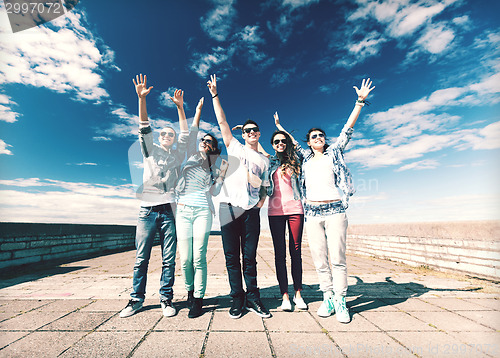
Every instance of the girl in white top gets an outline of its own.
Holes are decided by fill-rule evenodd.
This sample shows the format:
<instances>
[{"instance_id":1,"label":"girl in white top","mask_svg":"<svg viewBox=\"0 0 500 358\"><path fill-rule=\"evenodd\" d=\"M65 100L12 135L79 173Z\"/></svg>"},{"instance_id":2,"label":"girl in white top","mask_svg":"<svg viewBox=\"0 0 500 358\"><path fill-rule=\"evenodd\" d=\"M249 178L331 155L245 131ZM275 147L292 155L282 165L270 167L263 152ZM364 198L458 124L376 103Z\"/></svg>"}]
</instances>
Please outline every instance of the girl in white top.
<instances>
[{"instance_id":1,"label":"girl in white top","mask_svg":"<svg viewBox=\"0 0 500 358\"><path fill-rule=\"evenodd\" d=\"M350 322L350 317L345 298L347 291L346 246L347 218L345 212L349 196L354 193L351 176L344 161L343 152L352 134L354 125L358 117L368 95L376 87L371 87L372 81L363 79L360 90L354 85L358 97L353 110L339 137L333 145L327 145L325 133L322 129L313 128L308 131L306 139L309 149L305 150L298 146L298 154L303 158L301 182L302 193L304 197L305 227L312 257L315 265L324 299L317 312L318 316L327 317L335 312L339 322L344 323ZM328 253L330 254L331 269L329 264Z\"/></svg>"}]
</instances>

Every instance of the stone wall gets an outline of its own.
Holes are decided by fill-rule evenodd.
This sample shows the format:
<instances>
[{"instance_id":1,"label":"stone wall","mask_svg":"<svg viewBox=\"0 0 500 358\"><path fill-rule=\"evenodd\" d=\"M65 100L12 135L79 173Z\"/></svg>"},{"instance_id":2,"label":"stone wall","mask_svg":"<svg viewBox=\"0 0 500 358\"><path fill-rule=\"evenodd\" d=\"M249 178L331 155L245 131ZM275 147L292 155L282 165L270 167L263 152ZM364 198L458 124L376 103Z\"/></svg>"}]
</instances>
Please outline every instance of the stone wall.
<instances>
[{"instance_id":1,"label":"stone wall","mask_svg":"<svg viewBox=\"0 0 500 358\"><path fill-rule=\"evenodd\" d=\"M135 226L101 225L55 224L7 223L0 223L0 270L21 265L52 262L72 261L77 259L132 249L135 247Z\"/></svg>"},{"instance_id":2,"label":"stone wall","mask_svg":"<svg viewBox=\"0 0 500 358\"><path fill-rule=\"evenodd\" d=\"M427 266L438 269L456 271L481 277L500 279L500 222L496 221L477 222L423 223L401 224L355 225L349 227L347 249L348 253L371 256L405 263L414 266Z\"/></svg>"}]
</instances>

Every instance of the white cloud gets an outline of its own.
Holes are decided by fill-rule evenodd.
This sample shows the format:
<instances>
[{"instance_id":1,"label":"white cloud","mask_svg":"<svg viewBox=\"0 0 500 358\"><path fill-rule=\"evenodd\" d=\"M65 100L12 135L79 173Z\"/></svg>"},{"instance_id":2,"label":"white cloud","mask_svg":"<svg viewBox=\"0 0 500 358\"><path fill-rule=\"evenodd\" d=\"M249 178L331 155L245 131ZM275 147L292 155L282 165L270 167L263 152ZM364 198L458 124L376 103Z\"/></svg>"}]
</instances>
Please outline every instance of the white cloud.
<instances>
[{"instance_id":1,"label":"white cloud","mask_svg":"<svg viewBox=\"0 0 500 358\"><path fill-rule=\"evenodd\" d=\"M111 141L111 138L103 136L96 136L92 138L92 140L97 141Z\"/></svg>"},{"instance_id":2,"label":"white cloud","mask_svg":"<svg viewBox=\"0 0 500 358\"><path fill-rule=\"evenodd\" d=\"M252 26L248 25L238 34L238 37L244 42L254 44L260 43L264 43L264 41L260 35L258 31L260 26L256 25Z\"/></svg>"},{"instance_id":3,"label":"white cloud","mask_svg":"<svg viewBox=\"0 0 500 358\"><path fill-rule=\"evenodd\" d=\"M233 20L236 15L236 12L233 6L235 0L219 0L215 1L216 7L200 19L201 26L202 28L208 36L220 42L225 41L230 34Z\"/></svg>"},{"instance_id":4,"label":"white cloud","mask_svg":"<svg viewBox=\"0 0 500 358\"><path fill-rule=\"evenodd\" d=\"M109 185L84 183L66 182L47 179L29 178L31 179L0 180L0 185L5 186L0 192L0 220L14 222L20 221L29 222L99 224L116 224L135 225L140 202L136 199L132 185L128 184L115 186Z\"/></svg>"},{"instance_id":5,"label":"white cloud","mask_svg":"<svg viewBox=\"0 0 500 358\"><path fill-rule=\"evenodd\" d=\"M7 155L13 155L13 153L7 148L10 147L12 146L8 144L4 141L0 139L0 155L4 154Z\"/></svg>"},{"instance_id":6,"label":"white cloud","mask_svg":"<svg viewBox=\"0 0 500 358\"><path fill-rule=\"evenodd\" d=\"M161 93L160 94L158 100L160 104L166 107L172 108L176 108L176 106L174 102L169 98L173 96L176 89L175 87L170 87L165 91Z\"/></svg>"},{"instance_id":7,"label":"white cloud","mask_svg":"<svg viewBox=\"0 0 500 358\"><path fill-rule=\"evenodd\" d=\"M10 108L18 104L11 100L9 96L2 94L0 94L0 120L5 122L12 123L16 122L18 117L21 115Z\"/></svg>"},{"instance_id":8,"label":"white cloud","mask_svg":"<svg viewBox=\"0 0 500 358\"><path fill-rule=\"evenodd\" d=\"M277 87L285 83L290 81L291 76L296 72L296 68L292 68L288 69L279 69L273 73L270 80L271 86L276 87Z\"/></svg>"},{"instance_id":9,"label":"white cloud","mask_svg":"<svg viewBox=\"0 0 500 358\"><path fill-rule=\"evenodd\" d=\"M426 30L422 37L415 44L419 45L427 51L432 54L438 54L446 50L450 50L450 45L454 39L455 35L453 31L449 29L447 29L442 25L437 25L433 26L429 26Z\"/></svg>"},{"instance_id":10,"label":"white cloud","mask_svg":"<svg viewBox=\"0 0 500 358\"><path fill-rule=\"evenodd\" d=\"M433 169L438 167L439 166L439 162L435 160L429 159L425 160L424 160L411 163L405 165L397 169L398 172L412 169L414 170Z\"/></svg>"},{"instance_id":11,"label":"white cloud","mask_svg":"<svg viewBox=\"0 0 500 358\"><path fill-rule=\"evenodd\" d=\"M103 87L102 67L118 69L113 63L114 53L105 45L97 45L103 42L84 26L85 18L83 14L73 11L49 23L14 34L8 29L6 15L2 10L3 21L0 21L0 51L2 55L0 59L0 83L16 83L38 87L44 87L62 93L72 93L76 99L83 100L101 101L109 96L107 92Z\"/></svg>"},{"instance_id":12,"label":"white cloud","mask_svg":"<svg viewBox=\"0 0 500 358\"><path fill-rule=\"evenodd\" d=\"M292 9L296 9L300 7L309 6L311 5L319 2L319 0L283 0L282 5L285 6L291 7Z\"/></svg>"},{"instance_id":13,"label":"white cloud","mask_svg":"<svg viewBox=\"0 0 500 358\"><path fill-rule=\"evenodd\" d=\"M191 63L190 68L202 78L207 78L210 72L214 72L213 67L223 64L231 58L235 50L234 47L224 48L222 47L212 48L212 53L208 53L204 54L196 53L194 54L194 58Z\"/></svg>"}]
</instances>

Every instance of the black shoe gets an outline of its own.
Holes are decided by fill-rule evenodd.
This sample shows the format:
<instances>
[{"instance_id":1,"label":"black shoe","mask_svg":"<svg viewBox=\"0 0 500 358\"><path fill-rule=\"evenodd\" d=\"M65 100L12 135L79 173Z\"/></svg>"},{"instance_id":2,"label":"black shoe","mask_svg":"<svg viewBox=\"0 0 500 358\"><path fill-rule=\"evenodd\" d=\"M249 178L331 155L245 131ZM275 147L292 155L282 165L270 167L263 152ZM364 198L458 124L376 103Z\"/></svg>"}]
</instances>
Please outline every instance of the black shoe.
<instances>
[{"instance_id":1,"label":"black shoe","mask_svg":"<svg viewBox=\"0 0 500 358\"><path fill-rule=\"evenodd\" d=\"M246 306L245 304L246 309L255 313L259 316L264 318L268 318L272 316L271 315L269 311L267 310L263 304L260 299L255 300L251 300L247 299L246 302Z\"/></svg>"},{"instance_id":2,"label":"black shoe","mask_svg":"<svg viewBox=\"0 0 500 358\"><path fill-rule=\"evenodd\" d=\"M202 306L203 304L203 299L201 298L193 298L193 302L188 314L188 318L195 318L201 316L203 312Z\"/></svg>"},{"instance_id":3,"label":"black shoe","mask_svg":"<svg viewBox=\"0 0 500 358\"><path fill-rule=\"evenodd\" d=\"M191 290L189 291L188 292L187 304L190 309L193 303L194 297L194 290Z\"/></svg>"},{"instance_id":4,"label":"black shoe","mask_svg":"<svg viewBox=\"0 0 500 358\"><path fill-rule=\"evenodd\" d=\"M240 318L241 317L244 304L244 298L238 297L234 297L232 301L232 303L231 307L229 311L229 316L234 319Z\"/></svg>"}]
</instances>

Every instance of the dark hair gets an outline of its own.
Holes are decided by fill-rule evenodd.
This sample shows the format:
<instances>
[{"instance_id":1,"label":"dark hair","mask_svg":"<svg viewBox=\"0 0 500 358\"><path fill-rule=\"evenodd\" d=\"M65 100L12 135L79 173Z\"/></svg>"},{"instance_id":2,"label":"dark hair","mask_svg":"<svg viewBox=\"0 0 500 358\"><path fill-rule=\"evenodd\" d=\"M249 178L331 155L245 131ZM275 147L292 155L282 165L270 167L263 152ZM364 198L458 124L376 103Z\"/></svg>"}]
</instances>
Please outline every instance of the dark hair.
<instances>
[{"instance_id":1,"label":"dark hair","mask_svg":"<svg viewBox=\"0 0 500 358\"><path fill-rule=\"evenodd\" d=\"M290 136L287 132L278 130L273 133L271 140L271 144L273 144L274 137L279 134L282 134L285 138L286 143L286 147L284 152L276 152L276 155L280 162L283 173L287 169L292 170L298 177L300 174L300 164L295 150L294 145Z\"/></svg>"},{"instance_id":2,"label":"dark hair","mask_svg":"<svg viewBox=\"0 0 500 358\"><path fill-rule=\"evenodd\" d=\"M213 155L220 155L221 151L217 138L215 138L215 136L209 133L207 133L202 137L203 139L206 135L207 136L211 137L212 141L212 149L206 154Z\"/></svg>"},{"instance_id":3,"label":"dark hair","mask_svg":"<svg viewBox=\"0 0 500 358\"><path fill-rule=\"evenodd\" d=\"M323 148L325 151L329 146L327 143L327 139L326 134L324 130L320 128L310 128L306 135L306 143L310 141L310 134L315 131L318 131L324 134L325 136L325 144ZM311 149L311 150L313 149L309 146Z\"/></svg>"},{"instance_id":4,"label":"dark hair","mask_svg":"<svg viewBox=\"0 0 500 358\"><path fill-rule=\"evenodd\" d=\"M242 131L244 127L249 124L252 124L258 127L258 124L254 121L250 119L247 119L245 123L243 124L242 129Z\"/></svg>"}]
</instances>

